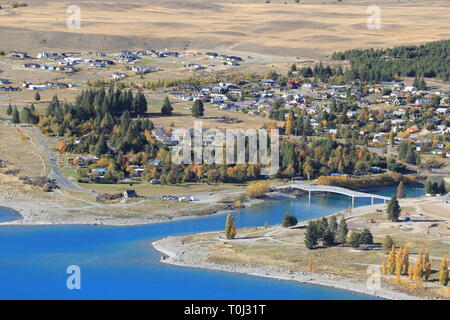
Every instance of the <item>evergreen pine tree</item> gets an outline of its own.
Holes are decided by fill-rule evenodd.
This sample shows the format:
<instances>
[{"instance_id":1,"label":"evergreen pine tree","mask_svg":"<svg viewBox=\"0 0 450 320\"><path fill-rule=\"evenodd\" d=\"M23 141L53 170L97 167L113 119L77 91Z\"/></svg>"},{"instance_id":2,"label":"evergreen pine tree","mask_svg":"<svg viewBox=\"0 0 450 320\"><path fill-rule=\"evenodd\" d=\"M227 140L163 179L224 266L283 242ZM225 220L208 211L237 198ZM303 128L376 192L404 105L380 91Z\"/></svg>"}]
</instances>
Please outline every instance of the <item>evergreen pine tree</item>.
<instances>
[{"instance_id":1,"label":"evergreen pine tree","mask_svg":"<svg viewBox=\"0 0 450 320\"><path fill-rule=\"evenodd\" d=\"M323 239L325 233L328 229L329 228L328 221L324 216L323 218L318 220L317 222L319 234L320 239L324 240Z\"/></svg>"},{"instance_id":2,"label":"evergreen pine tree","mask_svg":"<svg viewBox=\"0 0 450 320\"><path fill-rule=\"evenodd\" d=\"M447 194L445 183L444 179L440 180L438 188L438 192L440 195L444 195Z\"/></svg>"},{"instance_id":3,"label":"evergreen pine tree","mask_svg":"<svg viewBox=\"0 0 450 320\"><path fill-rule=\"evenodd\" d=\"M434 181L433 183L432 181L432 194L437 194L439 191L439 186L437 182L438 181Z\"/></svg>"},{"instance_id":4,"label":"evergreen pine tree","mask_svg":"<svg viewBox=\"0 0 450 320\"><path fill-rule=\"evenodd\" d=\"M41 97L38 91L36 91L35 98L34 97L35 101L40 101L41 99Z\"/></svg>"},{"instance_id":5,"label":"evergreen pine tree","mask_svg":"<svg viewBox=\"0 0 450 320\"><path fill-rule=\"evenodd\" d=\"M31 113L29 108L28 107L24 107L20 113L19 118L20 116L20 122L25 123L33 123L33 121Z\"/></svg>"},{"instance_id":6,"label":"evergreen pine tree","mask_svg":"<svg viewBox=\"0 0 450 320\"><path fill-rule=\"evenodd\" d=\"M361 244L361 234L355 231L353 231L350 235L348 242L351 247L356 249L357 247L358 249Z\"/></svg>"},{"instance_id":7,"label":"evergreen pine tree","mask_svg":"<svg viewBox=\"0 0 450 320\"><path fill-rule=\"evenodd\" d=\"M17 124L21 123L20 122L19 110L18 112L16 105L13 109L12 114L12 123Z\"/></svg>"},{"instance_id":8,"label":"evergreen pine tree","mask_svg":"<svg viewBox=\"0 0 450 320\"><path fill-rule=\"evenodd\" d=\"M337 241L342 244L342 245L346 243L347 239L348 229L345 219L345 217L342 217L339 223L337 237Z\"/></svg>"},{"instance_id":9,"label":"evergreen pine tree","mask_svg":"<svg viewBox=\"0 0 450 320\"><path fill-rule=\"evenodd\" d=\"M360 241L361 243L366 245L370 245L374 243L373 240L373 236L369 229L367 228L366 228L361 232L360 237Z\"/></svg>"},{"instance_id":10,"label":"evergreen pine tree","mask_svg":"<svg viewBox=\"0 0 450 320\"><path fill-rule=\"evenodd\" d=\"M338 225L337 218L336 216L332 216L332 218L331 216L328 223L330 231L333 231L331 232L336 233L338 230Z\"/></svg>"},{"instance_id":11,"label":"evergreen pine tree","mask_svg":"<svg viewBox=\"0 0 450 320\"><path fill-rule=\"evenodd\" d=\"M13 111L11 104L9 104L7 108L7 111L6 112L8 116L11 116Z\"/></svg>"},{"instance_id":12,"label":"evergreen pine tree","mask_svg":"<svg viewBox=\"0 0 450 320\"><path fill-rule=\"evenodd\" d=\"M173 108L167 96L164 101L163 105L161 109L161 113L164 115L172 115Z\"/></svg>"},{"instance_id":13,"label":"evergreen pine tree","mask_svg":"<svg viewBox=\"0 0 450 320\"><path fill-rule=\"evenodd\" d=\"M310 250L312 250L318 243L319 237L318 232L318 228L316 222L312 221L310 221L306 229L304 239L305 246Z\"/></svg>"},{"instance_id":14,"label":"evergreen pine tree","mask_svg":"<svg viewBox=\"0 0 450 320\"><path fill-rule=\"evenodd\" d=\"M200 100L196 100L193 105L192 108L192 116L196 118L199 118L204 116L204 106L202 101Z\"/></svg>"},{"instance_id":15,"label":"evergreen pine tree","mask_svg":"<svg viewBox=\"0 0 450 320\"><path fill-rule=\"evenodd\" d=\"M388 204L387 211L388 219L393 222L397 222L401 212L401 209L397 199L396 196L393 196Z\"/></svg>"},{"instance_id":16,"label":"evergreen pine tree","mask_svg":"<svg viewBox=\"0 0 450 320\"><path fill-rule=\"evenodd\" d=\"M432 185L432 183L430 179L428 179L425 184L424 190L426 194L430 195L433 194Z\"/></svg>"},{"instance_id":17,"label":"evergreen pine tree","mask_svg":"<svg viewBox=\"0 0 450 320\"><path fill-rule=\"evenodd\" d=\"M48 104L45 116L51 116L55 114L56 110L58 110L60 106L59 100L57 96L58 95L55 95L50 103Z\"/></svg>"},{"instance_id":18,"label":"evergreen pine tree","mask_svg":"<svg viewBox=\"0 0 450 320\"><path fill-rule=\"evenodd\" d=\"M331 231L330 228L327 228L323 235L323 242L325 246L331 246L333 245L335 240L335 236L334 232Z\"/></svg>"},{"instance_id":19,"label":"evergreen pine tree","mask_svg":"<svg viewBox=\"0 0 450 320\"><path fill-rule=\"evenodd\" d=\"M94 153L98 156L102 155L108 152L108 146L104 135L102 134L101 134L97 143L95 146Z\"/></svg>"},{"instance_id":20,"label":"evergreen pine tree","mask_svg":"<svg viewBox=\"0 0 450 320\"><path fill-rule=\"evenodd\" d=\"M283 218L282 223L281 222L282 227L286 228L291 227L296 225L298 221L296 217L287 213L286 213Z\"/></svg>"}]
</instances>

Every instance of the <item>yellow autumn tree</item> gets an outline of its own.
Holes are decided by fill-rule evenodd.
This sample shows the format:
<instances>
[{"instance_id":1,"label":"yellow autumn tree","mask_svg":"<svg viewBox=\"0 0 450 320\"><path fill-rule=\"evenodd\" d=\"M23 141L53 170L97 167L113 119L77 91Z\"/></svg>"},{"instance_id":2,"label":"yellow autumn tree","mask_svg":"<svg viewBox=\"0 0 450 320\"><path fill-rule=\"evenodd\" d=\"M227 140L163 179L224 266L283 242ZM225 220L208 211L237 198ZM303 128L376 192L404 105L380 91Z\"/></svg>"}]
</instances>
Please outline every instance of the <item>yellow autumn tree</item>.
<instances>
[{"instance_id":1,"label":"yellow autumn tree","mask_svg":"<svg viewBox=\"0 0 450 320\"><path fill-rule=\"evenodd\" d=\"M392 275L395 273L396 265L396 264L395 245L393 245L389 254L388 259L388 269L390 274Z\"/></svg>"},{"instance_id":2,"label":"yellow autumn tree","mask_svg":"<svg viewBox=\"0 0 450 320\"><path fill-rule=\"evenodd\" d=\"M249 198L255 199L264 197L270 190L268 182L259 182L251 184L247 187L246 194Z\"/></svg>"},{"instance_id":3,"label":"yellow autumn tree","mask_svg":"<svg viewBox=\"0 0 450 320\"><path fill-rule=\"evenodd\" d=\"M384 258L381 266L381 270L382 274L387 275L388 272L387 267L386 259L385 260Z\"/></svg>"},{"instance_id":4,"label":"yellow autumn tree","mask_svg":"<svg viewBox=\"0 0 450 320\"><path fill-rule=\"evenodd\" d=\"M414 272L414 268L412 264L409 264L408 271L408 276L409 280L413 280Z\"/></svg>"},{"instance_id":5,"label":"yellow autumn tree","mask_svg":"<svg viewBox=\"0 0 450 320\"><path fill-rule=\"evenodd\" d=\"M425 255L423 265L423 275L425 280L426 280L427 282L430 277L432 269L429 256L429 249L427 248L425 252Z\"/></svg>"},{"instance_id":6,"label":"yellow autumn tree","mask_svg":"<svg viewBox=\"0 0 450 320\"><path fill-rule=\"evenodd\" d=\"M60 140L58 144L57 149L58 152L62 152L66 150L68 146L68 143L66 141L62 140Z\"/></svg>"},{"instance_id":7,"label":"yellow autumn tree","mask_svg":"<svg viewBox=\"0 0 450 320\"><path fill-rule=\"evenodd\" d=\"M403 250L404 249L400 248L396 256L395 271L396 279L399 284L400 281L400 277L402 273L403 269Z\"/></svg>"},{"instance_id":8,"label":"yellow autumn tree","mask_svg":"<svg viewBox=\"0 0 450 320\"><path fill-rule=\"evenodd\" d=\"M403 251L403 274L408 274L409 268L410 267L409 262L409 256L408 249L406 246Z\"/></svg>"},{"instance_id":9,"label":"yellow autumn tree","mask_svg":"<svg viewBox=\"0 0 450 320\"><path fill-rule=\"evenodd\" d=\"M293 122L293 116L292 112L289 112L286 120L285 127L285 135L290 135L292 134Z\"/></svg>"},{"instance_id":10,"label":"yellow autumn tree","mask_svg":"<svg viewBox=\"0 0 450 320\"><path fill-rule=\"evenodd\" d=\"M413 280L417 282L421 282L423 279L423 255L422 250L421 248L414 268L413 279Z\"/></svg>"}]
</instances>

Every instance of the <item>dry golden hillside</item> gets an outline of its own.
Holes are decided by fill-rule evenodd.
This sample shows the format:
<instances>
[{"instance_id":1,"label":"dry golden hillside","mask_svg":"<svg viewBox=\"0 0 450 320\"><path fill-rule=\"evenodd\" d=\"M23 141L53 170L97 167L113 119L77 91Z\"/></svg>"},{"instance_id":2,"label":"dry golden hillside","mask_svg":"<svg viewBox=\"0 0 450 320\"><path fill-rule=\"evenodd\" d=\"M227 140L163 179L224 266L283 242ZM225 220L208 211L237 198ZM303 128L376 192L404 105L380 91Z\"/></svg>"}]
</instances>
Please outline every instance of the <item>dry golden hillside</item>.
<instances>
[{"instance_id":1,"label":"dry golden hillside","mask_svg":"<svg viewBox=\"0 0 450 320\"><path fill-rule=\"evenodd\" d=\"M0 1L0 25L1 31L0 48L11 50L26 50L31 52L46 49L79 50L118 50L130 48L183 48L188 41L193 49L227 49L237 51L289 56L322 57L338 49L361 47L384 47L399 44L414 44L449 38L448 23L450 19L450 2L442 0L416 1L381 0L372 2L355 0L331 1L302 1L295 4L295 0L266 2L265 0L245 1L218 0L214 1L198 0L176 1L168 0L146 1L142 0L120 1L76 1L81 10L81 30L68 30L65 23L70 15L65 10L73 2L33 0L23 0L29 7L9 8L8 1ZM367 28L367 8L374 3L381 7L381 29L371 30Z\"/></svg>"}]
</instances>

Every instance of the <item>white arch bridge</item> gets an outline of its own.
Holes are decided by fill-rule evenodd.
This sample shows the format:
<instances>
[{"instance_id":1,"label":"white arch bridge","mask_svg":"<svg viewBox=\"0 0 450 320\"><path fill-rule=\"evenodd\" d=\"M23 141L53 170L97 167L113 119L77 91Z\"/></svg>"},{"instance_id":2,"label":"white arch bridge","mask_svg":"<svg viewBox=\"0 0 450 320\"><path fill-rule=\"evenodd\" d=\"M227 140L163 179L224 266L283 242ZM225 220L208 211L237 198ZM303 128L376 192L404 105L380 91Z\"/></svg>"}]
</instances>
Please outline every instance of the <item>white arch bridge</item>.
<instances>
[{"instance_id":1,"label":"white arch bridge","mask_svg":"<svg viewBox=\"0 0 450 320\"><path fill-rule=\"evenodd\" d=\"M352 207L355 203L355 198L371 198L372 206L374 203L374 199L379 199L385 202L391 199L389 197L373 194L361 192L356 191L340 187L323 185L315 185L303 183L293 183L293 184L277 187L277 189L294 189L306 191L308 192L310 198L312 192L324 192L340 194L348 196L352 198Z\"/></svg>"}]
</instances>

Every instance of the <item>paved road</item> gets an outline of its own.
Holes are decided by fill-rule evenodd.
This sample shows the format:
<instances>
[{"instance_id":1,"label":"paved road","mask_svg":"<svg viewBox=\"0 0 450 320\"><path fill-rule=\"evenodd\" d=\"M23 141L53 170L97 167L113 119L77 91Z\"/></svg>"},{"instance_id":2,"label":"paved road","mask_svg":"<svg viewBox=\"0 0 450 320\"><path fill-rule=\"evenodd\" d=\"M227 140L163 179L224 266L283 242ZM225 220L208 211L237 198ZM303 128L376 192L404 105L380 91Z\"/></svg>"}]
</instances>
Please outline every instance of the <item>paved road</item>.
<instances>
[{"instance_id":1,"label":"paved road","mask_svg":"<svg viewBox=\"0 0 450 320\"><path fill-rule=\"evenodd\" d=\"M44 137L36 128L32 127L25 127L34 134L50 161L50 171L47 178L54 179L59 186L76 191L87 192L91 193L91 192L73 183L69 180L67 178L59 169L56 161L56 157L50 149Z\"/></svg>"},{"instance_id":2,"label":"paved road","mask_svg":"<svg viewBox=\"0 0 450 320\"><path fill-rule=\"evenodd\" d=\"M92 191L87 190L73 183L67 179L67 177L62 174L57 165L55 156L48 146L48 145L44 137L36 128L29 126L24 126L21 128L26 129L32 133L37 139L42 148L46 154L50 161L50 171L48 175L48 179L54 179L57 185L71 190L82 192L92 193ZM10 118L0 118L0 120L6 121L10 121Z\"/></svg>"}]
</instances>

